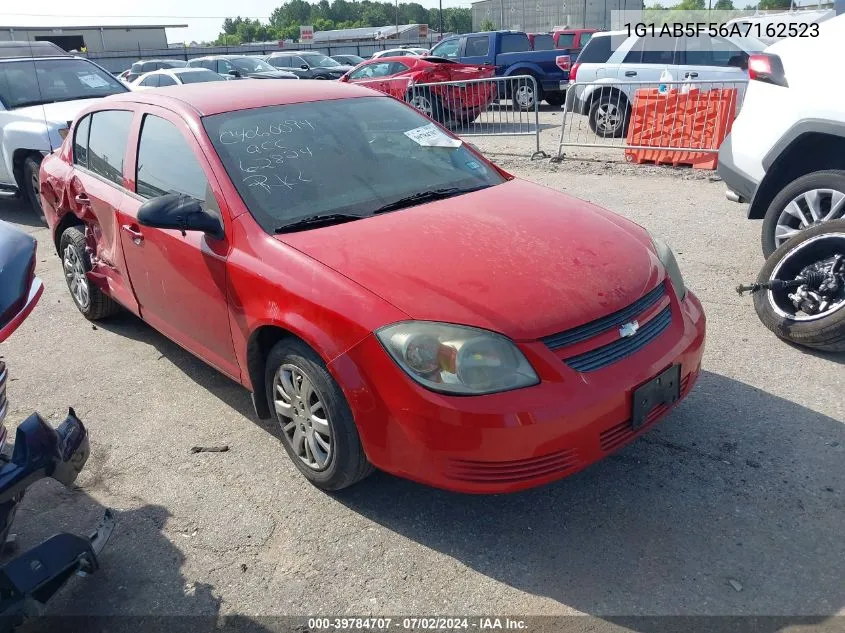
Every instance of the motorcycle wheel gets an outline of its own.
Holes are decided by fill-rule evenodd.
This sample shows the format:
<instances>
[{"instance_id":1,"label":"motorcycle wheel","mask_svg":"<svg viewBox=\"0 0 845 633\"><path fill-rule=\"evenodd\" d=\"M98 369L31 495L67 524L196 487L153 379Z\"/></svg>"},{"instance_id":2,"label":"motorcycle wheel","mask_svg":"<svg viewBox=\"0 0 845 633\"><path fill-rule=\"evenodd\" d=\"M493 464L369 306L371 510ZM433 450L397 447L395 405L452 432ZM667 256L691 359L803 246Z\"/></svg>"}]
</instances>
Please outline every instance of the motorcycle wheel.
<instances>
[{"instance_id":1,"label":"motorcycle wheel","mask_svg":"<svg viewBox=\"0 0 845 633\"><path fill-rule=\"evenodd\" d=\"M791 291L761 290L754 295L755 310L763 324L781 339L800 345L827 352L845 352L845 288L840 287L829 307L817 314L808 315L795 308L788 296ZM845 220L835 220L806 229L783 244L768 258L757 278L757 283L764 283L776 279L791 281L807 266L840 254L845 258Z\"/></svg>"}]
</instances>

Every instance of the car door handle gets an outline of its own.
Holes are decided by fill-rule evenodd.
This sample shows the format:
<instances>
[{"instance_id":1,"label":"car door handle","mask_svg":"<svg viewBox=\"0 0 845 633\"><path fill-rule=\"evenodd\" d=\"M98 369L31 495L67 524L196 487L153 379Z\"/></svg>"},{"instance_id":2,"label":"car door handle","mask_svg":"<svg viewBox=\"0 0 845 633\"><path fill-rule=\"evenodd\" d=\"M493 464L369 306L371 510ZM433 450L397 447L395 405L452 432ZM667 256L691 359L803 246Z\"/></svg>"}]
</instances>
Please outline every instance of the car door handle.
<instances>
[{"instance_id":1,"label":"car door handle","mask_svg":"<svg viewBox=\"0 0 845 633\"><path fill-rule=\"evenodd\" d=\"M685 74L685 78L694 78L698 77L698 73L696 72L686 72Z\"/></svg>"},{"instance_id":2,"label":"car door handle","mask_svg":"<svg viewBox=\"0 0 845 633\"><path fill-rule=\"evenodd\" d=\"M132 240L136 245L140 245L143 241L144 237L136 225L131 225L127 224L121 226L121 229L131 236Z\"/></svg>"},{"instance_id":3,"label":"car door handle","mask_svg":"<svg viewBox=\"0 0 845 633\"><path fill-rule=\"evenodd\" d=\"M84 193L78 193L74 199L77 205L82 206L90 206L90 198Z\"/></svg>"},{"instance_id":4,"label":"car door handle","mask_svg":"<svg viewBox=\"0 0 845 633\"><path fill-rule=\"evenodd\" d=\"M637 76L637 72L635 71L626 71L625 74L626 77L630 77Z\"/></svg>"}]
</instances>

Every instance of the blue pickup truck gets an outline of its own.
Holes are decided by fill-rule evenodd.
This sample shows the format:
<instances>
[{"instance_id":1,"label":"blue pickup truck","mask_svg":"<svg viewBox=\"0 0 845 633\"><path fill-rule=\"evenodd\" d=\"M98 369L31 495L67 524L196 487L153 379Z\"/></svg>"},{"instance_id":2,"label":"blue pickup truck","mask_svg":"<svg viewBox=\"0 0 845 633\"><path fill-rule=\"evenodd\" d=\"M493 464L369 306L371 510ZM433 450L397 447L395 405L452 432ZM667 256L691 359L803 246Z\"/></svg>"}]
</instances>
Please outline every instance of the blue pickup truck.
<instances>
[{"instance_id":1,"label":"blue pickup truck","mask_svg":"<svg viewBox=\"0 0 845 633\"><path fill-rule=\"evenodd\" d=\"M532 87L520 87L519 92L513 96L516 106L526 110L533 110L535 101L545 101L553 106L563 105L571 61L569 51L564 49L532 51L527 33L512 31L494 31L453 36L443 40L431 49L430 56L440 57L468 64L496 66L496 76L531 75L537 80L538 94L534 95Z\"/></svg>"}]
</instances>

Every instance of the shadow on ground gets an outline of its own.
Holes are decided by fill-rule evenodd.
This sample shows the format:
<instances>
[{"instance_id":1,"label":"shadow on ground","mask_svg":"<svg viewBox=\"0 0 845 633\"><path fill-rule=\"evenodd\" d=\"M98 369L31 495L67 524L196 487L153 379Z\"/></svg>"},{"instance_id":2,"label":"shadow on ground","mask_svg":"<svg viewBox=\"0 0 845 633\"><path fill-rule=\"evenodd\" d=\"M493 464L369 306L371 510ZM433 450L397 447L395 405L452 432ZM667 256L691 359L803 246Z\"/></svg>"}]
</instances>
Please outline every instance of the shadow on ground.
<instances>
[{"instance_id":1,"label":"shadow on ground","mask_svg":"<svg viewBox=\"0 0 845 633\"><path fill-rule=\"evenodd\" d=\"M845 605L845 543L840 535L845 516L842 460L845 435L843 423L721 375L705 372L692 396L659 427L619 453L576 476L553 485L514 495L483 497L450 494L380 474L337 496L339 502L401 535L457 559L474 570L524 592L547 597L579 611L613 620L614 615L710 614L807 615L830 614Z\"/></svg>"}]
</instances>

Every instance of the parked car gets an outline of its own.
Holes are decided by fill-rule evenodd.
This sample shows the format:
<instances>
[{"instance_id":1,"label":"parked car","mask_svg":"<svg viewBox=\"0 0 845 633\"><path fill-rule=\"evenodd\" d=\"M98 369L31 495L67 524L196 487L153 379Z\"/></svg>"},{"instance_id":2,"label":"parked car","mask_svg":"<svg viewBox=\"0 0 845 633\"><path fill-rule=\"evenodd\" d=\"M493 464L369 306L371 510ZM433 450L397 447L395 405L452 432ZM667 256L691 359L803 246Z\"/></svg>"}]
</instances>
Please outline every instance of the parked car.
<instances>
[{"instance_id":1,"label":"parked car","mask_svg":"<svg viewBox=\"0 0 845 633\"><path fill-rule=\"evenodd\" d=\"M429 49L420 47L410 46L403 46L402 49L410 51L416 54L421 56L425 56L429 54Z\"/></svg>"},{"instance_id":2,"label":"parked car","mask_svg":"<svg viewBox=\"0 0 845 633\"><path fill-rule=\"evenodd\" d=\"M495 87L485 83L465 85L436 85L440 82L462 81L492 77L494 69L457 63L441 58L408 56L396 58L381 58L363 63L342 78L342 82L357 83L406 101L422 112L445 125L459 125L471 123L492 104L496 97ZM436 84L431 86L419 87L415 84Z\"/></svg>"},{"instance_id":3,"label":"parked car","mask_svg":"<svg viewBox=\"0 0 845 633\"><path fill-rule=\"evenodd\" d=\"M330 57L342 65L354 67L366 60L358 55L346 54L341 55L334 55Z\"/></svg>"},{"instance_id":4,"label":"parked car","mask_svg":"<svg viewBox=\"0 0 845 633\"><path fill-rule=\"evenodd\" d=\"M141 90L158 87L172 86L192 83L196 83L220 81L226 81L227 78L217 73L204 68L180 68L182 69L162 70L154 71L141 76L133 82L131 86L133 90Z\"/></svg>"},{"instance_id":5,"label":"parked car","mask_svg":"<svg viewBox=\"0 0 845 633\"><path fill-rule=\"evenodd\" d=\"M712 38L706 35L688 38L650 37L627 36L627 31L595 33L578 57L569 74L571 82L589 83L593 85L577 85L572 94L571 108L582 115L587 115L590 127L597 136L618 138L626 134L634 90L644 87L636 82L653 82L655 87L665 71L669 71L674 81L693 80L712 80L716 82L744 81L748 75L747 71L749 55L764 50L765 44L753 38L721 37ZM730 87L730 84L715 83L713 87Z\"/></svg>"},{"instance_id":6,"label":"parked car","mask_svg":"<svg viewBox=\"0 0 845 633\"><path fill-rule=\"evenodd\" d=\"M562 51L532 51L527 34L513 31L497 31L463 35L446 38L432 48L430 55L474 65L484 64L494 67L497 76L532 75L537 81L537 95L531 83L523 83L516 94L505 96L512 97L519 108L529 110L535 108L535 103L545 99L550 105L563 105L569 77L570 56Z\"/></svg>"},{"instance_id":7,"label":"parked car","mask_svg":"<svg viewBox=\"0 0 845 633\"><path fill-rule=\"evenodd\" d=\"M290 72L278 70L258 57L234 55L215 55L191 59L188 63L189 68L204 68L222 75L226 75L237 78L272 79L298 79L297 75Z\"/></svg>"},{"instance_id":8,"label":"parked car","mask_svg":"<svg viewBox=\"0 0 845 633\"><path fill-rule=\"evenodd\" d=\"M0 194L25 196L34 212L44 220L39 197L39 166L43 156L60 146L73 118L92 99L129 91L126 86L104 69L87 59L70 56L50 42L27 42L25 47L19 42L0 42Z\"/></svg>"},{"instance_id":9,"label":"parked car","mask_svg":"<svg viewBox=\"0 0 845 633\"><path fill-rule=\"evenodd\" d=\"M579 471L641 435L688 393L699 375L706 329L700 302L686 286L670 248L636 224L586 202L513 177L409 105L368 89L339 82L269 83L260 90L244 90L237 82L197 84L106 98L82 112L61 149L44 159L41 188L56 249L82 263L88 300L71 297L83 315L94 321L125 308L251 391L258 417L278 420L285 450L304 477L321 488L335 490L351 485L376 468L438 487L480 493L511 491L545 483Z\"/></svg>"},{"instance_id":10,"label":"parked car","mask_svg":"<svg viewBox=\"0 0 845 633\"><path fill-rule=\"evenodd\" d=\"M161 69L183 68L187 65L187 61L176 59L154 59L152 60L140 60L133 63L124 79L130 83L134 82L138 77L146 73Z\"/></svg>"},{"instance_id":11,"label":"parked car","mask_svg":"<svg viewBox=\"0 0 845 633\"><path fill-rule=\"evenodd\" d=\"M728 188L728 198L738 202L748 202L748 219L762 219L762 250L766 256L801 230L825 221L845 217L845 107L838 82L829 80L818 60L838 55L845 32L845 19L840 16L819 25L819 36L814 38L787 38L772 45L764 53L751 56L748 63L750 80L741 111L719 152L718 171Z\"/></svg>"},{"instance_id":12,"label":"parked car","mask_svg":"<svg viewBox=\"0 0 845 633\"><path fill-rule=\"evenodd\" d=\"M323 80L338 79L355 66L342 65L330 57L318 52L295 51L293 52L275 52L265 58L268 64L275 68L290 72L296 75L301 79L316 79Z\"/></svg>"},{"instance_id":13,"label":"parked car","mask_svg":"<svg viewBox=\"0 0 845 633\"><path fill-rule=\"evenodd\" d=\"M394 48L378 51L371 56L373 60L385 57L391 57L414 56L418 57L423 54L418 53L411 49L401 48Z\"/></svg>"},{"instance_id":14,"label":"parked car","mask_svg":"<svg viewBox=\"0 0 845 633\"><path fill-rule=\"evenodd\" d=\"M597 31L596 29L567 29L554 29L553 36L554 47L560 49L568 49L574 59Z\"/></svg>"}]
</instances>

